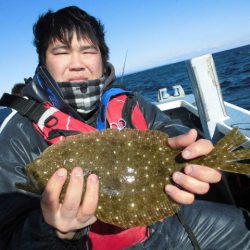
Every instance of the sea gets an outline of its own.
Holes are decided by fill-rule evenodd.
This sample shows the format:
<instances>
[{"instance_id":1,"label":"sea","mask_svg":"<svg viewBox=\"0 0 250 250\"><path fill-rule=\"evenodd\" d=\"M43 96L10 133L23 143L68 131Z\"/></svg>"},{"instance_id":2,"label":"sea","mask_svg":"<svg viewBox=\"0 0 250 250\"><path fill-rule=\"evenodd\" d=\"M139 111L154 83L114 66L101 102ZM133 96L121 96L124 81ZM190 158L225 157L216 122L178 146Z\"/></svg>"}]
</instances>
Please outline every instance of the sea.
<instances>
[{"instance_id":1,"label":"sea","mask_svg":"<svg viewBox=\"0 0 250 250\"><path fill-rule=\"evenodd\" d=\"M224 100L244 108L250 111L250 45L240 47L223 51L212 54L217 72ZM117 80L123 82L127 89L138 92L150 101L157 101L157 90L164 87L170 87L174 85L181 84L184 89L186 94L190 94L192 91L186 67L186 61L182 61L176 63L164 65L123 76L122 81L120 76Z\"/></svg>"}]
</instances>

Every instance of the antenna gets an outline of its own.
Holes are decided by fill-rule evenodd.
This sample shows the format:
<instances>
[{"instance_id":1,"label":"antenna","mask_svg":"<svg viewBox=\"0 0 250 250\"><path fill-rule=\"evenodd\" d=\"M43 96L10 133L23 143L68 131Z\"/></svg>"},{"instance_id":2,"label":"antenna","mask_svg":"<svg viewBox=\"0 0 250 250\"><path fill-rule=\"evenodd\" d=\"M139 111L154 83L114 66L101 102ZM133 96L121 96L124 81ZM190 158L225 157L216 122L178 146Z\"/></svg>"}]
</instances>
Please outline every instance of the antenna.
<instances>
[{"instance_id":1,"label":"antenna","mask_svg":"<svg viewBox=\"0 0 250 250\"><path fill-rule=\"evenodd\" d=\"M123 67L122 74L120 82L124 81L123 80L125 69L127 57L128 52L128 48L126 51Z\"/></svg>"}]
</instances>

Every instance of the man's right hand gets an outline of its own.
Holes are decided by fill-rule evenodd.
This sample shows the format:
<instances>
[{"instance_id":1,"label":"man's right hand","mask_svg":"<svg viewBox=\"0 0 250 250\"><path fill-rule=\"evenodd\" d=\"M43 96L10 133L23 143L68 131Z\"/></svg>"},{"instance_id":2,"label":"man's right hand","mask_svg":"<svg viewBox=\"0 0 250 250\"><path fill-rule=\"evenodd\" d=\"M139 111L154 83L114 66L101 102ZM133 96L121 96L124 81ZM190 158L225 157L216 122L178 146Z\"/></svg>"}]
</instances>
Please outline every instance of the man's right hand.
<instances>
[{"instance_id":1,"label":"man's right hand","mask_svg":"<svg viewBox=\"0 0 250 250\"><path fill-rule=\"evenodd\" d=\"M99 190L99 182L98 177L94 174L89 175L87 179L86 188L82 203L81 202L83 194L83 170L79 167L75 167L71 173L70 179L63 202L60 204L59 197L67 177L67 170L62 168L56 171L49 180L42 195L41 206L45 222L54 227L59 238L71 240L74 236L76 231L89 225L94 223L96 221L95 212L98 204Z\"/></svg>"}]
</instances>

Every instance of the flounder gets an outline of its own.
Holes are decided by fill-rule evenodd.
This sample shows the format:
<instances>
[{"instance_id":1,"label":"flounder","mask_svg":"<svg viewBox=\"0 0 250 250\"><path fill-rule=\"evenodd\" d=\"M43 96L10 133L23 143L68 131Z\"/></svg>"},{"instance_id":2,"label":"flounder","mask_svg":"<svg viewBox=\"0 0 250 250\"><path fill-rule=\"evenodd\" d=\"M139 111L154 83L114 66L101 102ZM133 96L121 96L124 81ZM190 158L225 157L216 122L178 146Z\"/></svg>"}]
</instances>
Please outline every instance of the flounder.
<instances>
[{"instance_id":1,"label":"flounder","mask_svg":"<svg viewBox=\"0 0 250 250\"><path fill-rule=\"evenodd\" d=\"M148 225L158 220L174 214L179 210L180 206L168 197L164 191L165 184L171 183L171 176L174 171L180 170L185 166L185 162L180 156L181 151L177 149L173 149L169 147L167 134L157 131L141 131L129 129L124 129L121 131L110 129L106 130L80 134L73 137L67 138L59 143L49 147L33 162L26 167L28 184L17 184L17 187L37 193L42 193L47 181L58 168L64 167L70 172L76 166L82 167L86 176L90 173L95 173L99 176L100 182L100 196L98 206L96 213L97 218L104 222L125 228L142 225ZM250 149L244 149L234 150L240 147L246 140L244 136L236 129L234 129L216 144L214 149L209 155L201 157L191 161L189 163L209 166L221 170L246 174L250 174L250 164L243 161L250 158ZM62 200L63 198L65 187L61 195Z\"/></svg>"}]
</instances>

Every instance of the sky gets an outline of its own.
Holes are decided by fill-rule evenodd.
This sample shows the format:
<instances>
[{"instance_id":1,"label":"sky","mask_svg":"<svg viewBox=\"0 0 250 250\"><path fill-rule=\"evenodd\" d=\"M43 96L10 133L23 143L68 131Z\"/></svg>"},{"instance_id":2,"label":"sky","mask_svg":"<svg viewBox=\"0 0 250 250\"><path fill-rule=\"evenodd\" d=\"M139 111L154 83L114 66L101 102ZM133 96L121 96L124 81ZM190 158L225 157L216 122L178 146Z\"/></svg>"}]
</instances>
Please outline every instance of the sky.
<instances>
[{"instance_id":1,"label":"sky","mask_svg":"<svg viewBox=\"0 0 250 250\"><path fill-rule=\"evenodd\" d=\"M204 54L217 52L250 44L250 0L244 0L69 0L9 0L0 2L0 96L5 92L9 92L14 84L33 75L38 62L35 48L33 44L33 37L32 28L38 17L49 9L54 11L66 6L75 5L83 9L100 20L105 25L106 40L110 50L110 62L115 66L118 77L122 72L124 63L126 57L125 74L184 60Z\"/></svg>"}]
</instances>

